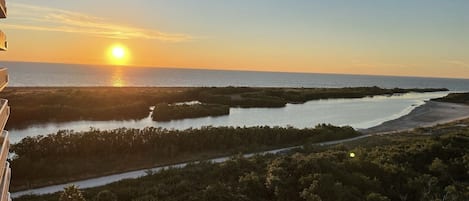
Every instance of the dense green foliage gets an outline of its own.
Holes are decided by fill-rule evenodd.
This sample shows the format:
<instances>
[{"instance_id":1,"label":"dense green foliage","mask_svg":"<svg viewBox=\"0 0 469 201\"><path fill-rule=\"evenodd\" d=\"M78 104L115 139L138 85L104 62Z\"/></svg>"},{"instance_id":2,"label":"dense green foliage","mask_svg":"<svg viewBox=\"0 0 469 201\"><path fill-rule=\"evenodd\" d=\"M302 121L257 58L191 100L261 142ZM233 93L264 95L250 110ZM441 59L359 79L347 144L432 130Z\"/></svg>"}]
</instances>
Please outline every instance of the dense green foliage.
<instances>
[{"instance_id":1,"label":"dense green foliage","mask_svg":"<svg viewBox=\"0 0 469 201\"><path fill-rule=\"evenodd\" d=\"M390 89L385 89L377 87L324 88L250 88L246 87L242 88L226 87L228 88L196 88L191 92L201 97L197 100L208 103L214 103L228 105L234 107L282 107L289 103L303 103L312 100L340 98L360 98L377 95L389 95L398 93L419 92L424 92L447 91L448 89L435 88L421 89L402 89L398 88Z\"/></svg>"},{"instance_id":2,"label":"dense green foliage","mask_svg":"<svg viewBox=\"0 0 469 201\"><path fill-rule=\"evenodd\" d=\"M95 201L117 201L117 196L113 193L111 191L105 190L100 192L96 195Z\"/></svg>"},{"instance_id":3,"label":"dense green foliage","mask_svg":"<svg viewBox=\"0 0 469 201\"><path fill-rule=\"evenodd\" d=\"M208 163L194 164L182 169L169 169L137 179L131 179L96 188L86 189L84 193L87 200L91 200L101 191L108 190L114 193L119 201L142 201L146 200L189 201L199 200L204 201L276 201L386 201L391 200L402 201L406 200L419 201L469 201L469 140L469 128L460 128L456 131L440 136L423 136L405 135L376 137L376 139L386 138L385 143L377 145L351 147L341 146L329 149L311 147L284 155L270 155L247 158L238 157L221 164L212 164ZM27 196L14 200L19 201L41 200L56 201L58 194L40 196ZM349 152L355 153L356 157L350 159Z\"/></svg>"},{"instance_id":4,"label":"dense green foliage","mask_svg":"<svg viewBox=\"0 0 469 201\"><path fill-rule=\"evenodd\" d=\"M46 87L42 88L7 88L1 95L10 100L10 104L13 111L7 125L9 129L27 126L34 123L71 121L80 120L118 120L141 119L147 117L149 113L149 107L159 103L173 103L197 100L204 103L220 104L232 107L282 107L289 103L296 103L319 99L334 98L358 98L367 96L411 92L409 91L422 92L439 91L448 89L383 89L376 87L342 88L328 88L324 89L316 88L259 88L237 87L207 88L170 88L148 87L126 87L122 88L102 87L59 87L51 88Z\"/></svg>"},{"instance_id":5,"label":"dense green foliage","mask_svg":"<svg viewBox=\"0 0 469 201\"><path fill-rule=\"evenodd\" d=\"M79 120L117 120L140 119L147 117L149 113L149 107L158 102L171 102L185 100L184 93L187 90L183 88L122 88L100 87L96 88L92 87L58 87L54 88L7 88L1 94L8 99L12 110L7 126L9 129L27 126L34 123L53 122L59 122Z\"/></svg>"},{"instance_id":6,"label":"dense green foliage","mask_svg":"<svg viewBox=\"0 0 469 201\"><path fill-rule=\"evenodd\" d=\"M158 164L163 164L179 162L223 155L228 155L241 152L252 152L307 143L341 139L357 136L358 132L349 127L337 127L326 125L320 125L313 129L304 129L273 127L256 127L244 128L222 127L207 127L199 129L177 130L169 130L160 128L128 129L124 128L106 131L94 130L76 133L71 131L61 131L55 134L45 136L27 137L17 144L12 145L11 149L16 155L11 162L13 171L11 184L13 189L25 188L52 183L57 183L87 177L98 176L109 173L154 166Z\"/></svg>"},{"instance_id":7,"label":"dense green foliage","mask_svg":"<svg viewBox=\"0 0 469 201\"><path fill-rule=\"evenodd\" d=\"M154 111L152 115L152 119L158 121L166 121L182 119L189 118L193 118L214 116L218 116L229 115L230 111L230 107L225 105L211 104L173 104L161 103L156 105Z\"/></svg>"},{"instance_id":8,"label":"dense green foliage","mask_svg":"<svg viewBox=\"0 0 469 201\"><path fill-rule=\"evenodd\" d=\"M460 103L465 104L469 104L469 93L452 93L447 96L442 98L435 99L433 100L444 102Z\"/></svg>"}]
</instances>

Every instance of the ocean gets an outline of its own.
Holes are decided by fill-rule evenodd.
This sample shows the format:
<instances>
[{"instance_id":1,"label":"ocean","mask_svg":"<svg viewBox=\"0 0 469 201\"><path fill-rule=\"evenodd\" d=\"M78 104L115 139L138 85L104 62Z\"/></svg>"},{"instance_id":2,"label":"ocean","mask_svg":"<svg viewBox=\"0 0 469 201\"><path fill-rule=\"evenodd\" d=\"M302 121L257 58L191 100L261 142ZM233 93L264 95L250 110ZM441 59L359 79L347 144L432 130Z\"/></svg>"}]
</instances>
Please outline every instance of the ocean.
<instances>
[{"instance_id":1,"label":"ocean","mask_svg":"<svg viewBox=\"0 0 469 201\"><path fill-rule=\"evenodd\" d=\"M176 86L207 87L216 86L220 87L225 86L277 87L348 87L377 86L385 88L447 88L453 91L469 91L469 79L424 78L418 77L377 76L303 73L254 72L246 71L207 70L193 69L165 68L135 67L121 67L68 64L34 63L22 62L0 62L0 66L9 68L10 81L9 86L108 86L163 86L172 87Z\"/></svg>"}]
</instances>

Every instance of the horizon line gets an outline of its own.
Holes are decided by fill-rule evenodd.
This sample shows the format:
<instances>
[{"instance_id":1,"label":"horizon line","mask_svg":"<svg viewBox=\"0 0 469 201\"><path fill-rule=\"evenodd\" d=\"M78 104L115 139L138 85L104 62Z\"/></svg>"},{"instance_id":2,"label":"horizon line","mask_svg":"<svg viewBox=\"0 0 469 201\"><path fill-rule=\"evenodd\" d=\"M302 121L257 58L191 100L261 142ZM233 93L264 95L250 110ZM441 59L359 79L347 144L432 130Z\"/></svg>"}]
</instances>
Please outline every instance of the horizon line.
<instances>
[{"instance_id":1,"label":"horizon line","mask_svg":"<svg viewBox=\"0 0 469 201\"><path fill-rule=\"evenodd\" d=\"M301 74L307 74L330 75L358 76L365 76L388 77L413 78L419 78L442 79L467 80L469 80L469 78L465 77L442 77L430 76L408 75L404 75L382 74L361 74L333 72L328 73L320 72L315 72L293 71L280 71L258 70L236 69L227 69L213 68L200 66L196 67L178 66L161 66L139 65L134 64L124 65L101 64L93 63L72 63L74 62L67 63L63 62L41 61L24 61L6 60L1 61L2 62L32 63L53 64L77 65L81 65L86 66L86 65L91 66L95 65L95 67L118 67L141 68L151 68L168 69L191 70L221 71L242 72L265 73L278 73Z\"/></svg>"}]
</instances>

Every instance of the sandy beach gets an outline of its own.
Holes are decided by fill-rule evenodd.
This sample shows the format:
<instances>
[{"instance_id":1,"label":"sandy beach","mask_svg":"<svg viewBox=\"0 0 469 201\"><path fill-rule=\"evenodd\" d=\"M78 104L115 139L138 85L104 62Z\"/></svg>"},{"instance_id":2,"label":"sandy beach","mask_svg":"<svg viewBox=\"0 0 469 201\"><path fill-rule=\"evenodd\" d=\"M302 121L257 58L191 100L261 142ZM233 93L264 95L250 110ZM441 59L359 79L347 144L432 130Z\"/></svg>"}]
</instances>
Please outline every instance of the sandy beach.
<instances>
[{"instance_id":1,"label":"sandy beach","mask_svg":"<svg viewBox=\"0 0 469 201\"><path fill-rule=\"evenodd\" d=\"M383 133L396 132L410 130L421 127L429 127L437 125L451 122L463 119L469 118L469 105L451 103L443 102L431 101L427 101L424 105L420 106L415 109L410 113L397 119L389 121L377 126L370 128L362 130L360 131L366 134L372 134Z\"/></svg>"}]
</instances>

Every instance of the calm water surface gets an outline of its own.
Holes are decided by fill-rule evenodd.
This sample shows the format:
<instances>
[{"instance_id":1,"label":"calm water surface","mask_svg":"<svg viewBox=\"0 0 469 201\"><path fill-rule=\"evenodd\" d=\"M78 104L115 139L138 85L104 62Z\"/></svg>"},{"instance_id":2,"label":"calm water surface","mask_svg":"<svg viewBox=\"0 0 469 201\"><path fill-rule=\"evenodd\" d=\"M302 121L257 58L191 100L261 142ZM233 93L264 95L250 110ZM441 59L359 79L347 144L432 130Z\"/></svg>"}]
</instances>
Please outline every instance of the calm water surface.
<instances>
[{"instance_id":1,"label":"calm water surface","mask_svg":"<svg viewBox=\"0 0 469 201\"><path fill-rule=\"evenodd\" d=\"M231 108L228 116L202 118L181 120L166 122L153 122L150 117L141 120L121 121L77 121L65 123L52 123L35 125L25 129L15 130L10 130L12 143L17 142L27 136L33 136L54 133L60 130L66 130L85 131L90 129L90 127L101 129L112 129L124 127L131 128L142 128L150 126L176 129L199 128L203 126L261 126L265 125L272 126L291 126L299 128L312 127L320 123L330 123L336 125L349 125L355 128L369 128L380 124L386 121L398 118L411 112L414 108L423 104L425 100L446 96L449 92L439 92L435 93L411 93L402 95L386 96L379 96L357 99L337 99L313 101L302 104L289 104L283 108Z\"/></svg>"},{"instance_id":2,"label":"calm water surface","mask_svg":"<svg viewBox=\"0 0 469 201\"><path fill-rule=\"evenodd\" d=\"M377 86L387 88L427 88L431 87L436 88L447 88L451 90L469 91L469 80L463 79L422 78L410 77L375 76L355 75L339 75L329 74L295 73L254 72L240 71L206 70L162 68L126 67L61 64L35 63L8 62L0 62L0 65L8 67L10 76L10 86L240 86L263 87L348 87Z\"/></svg>"}]
</instances>

